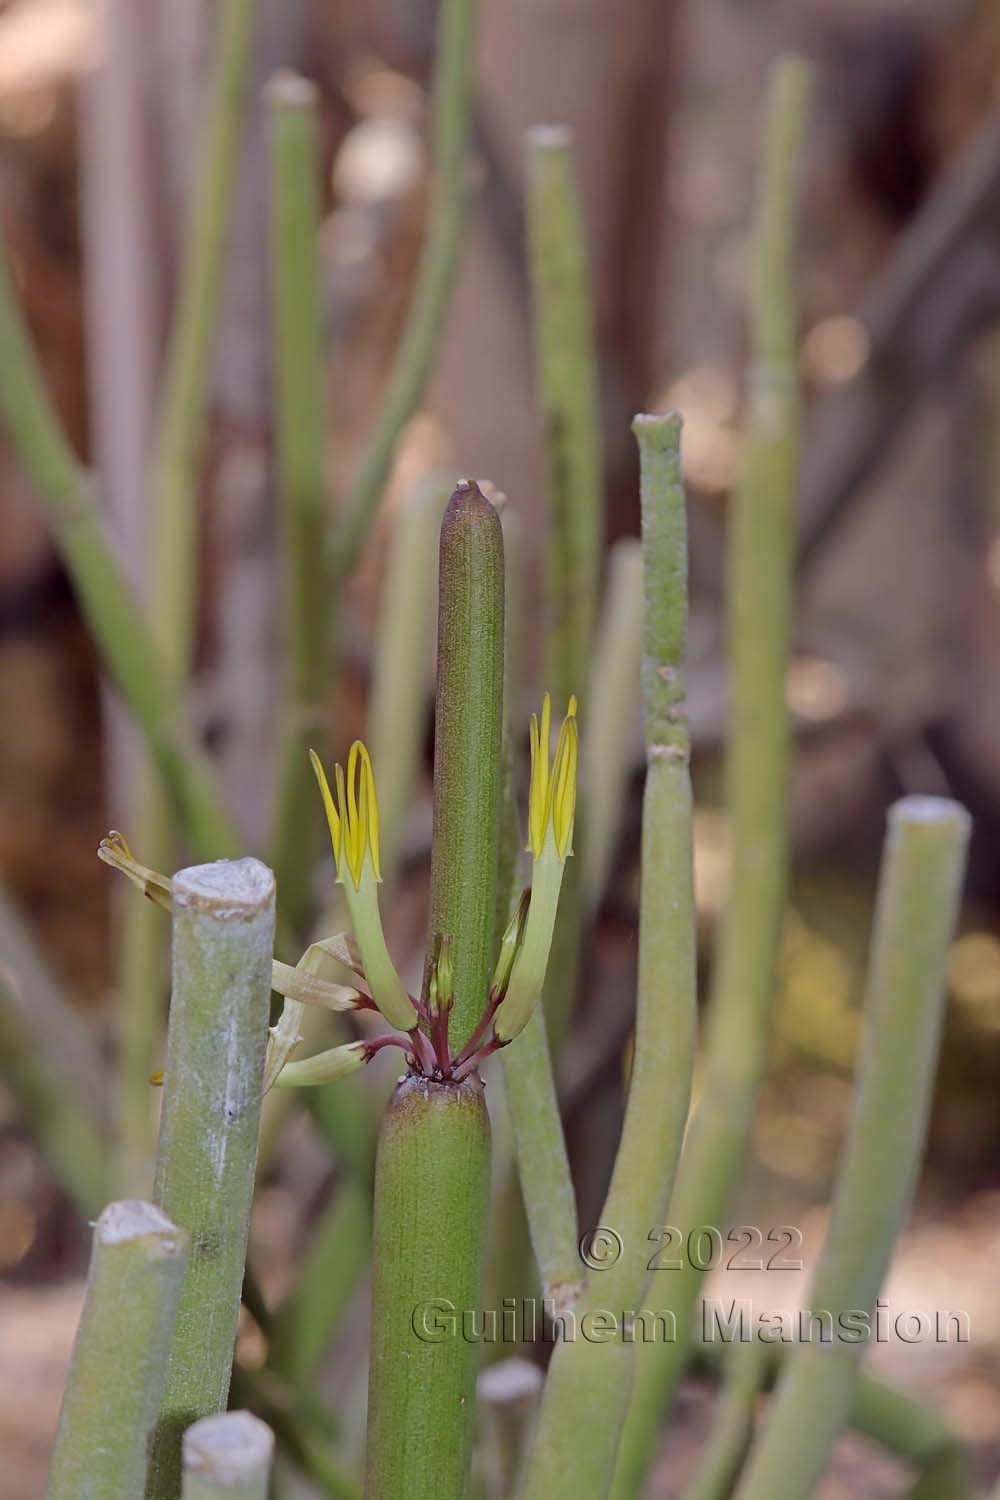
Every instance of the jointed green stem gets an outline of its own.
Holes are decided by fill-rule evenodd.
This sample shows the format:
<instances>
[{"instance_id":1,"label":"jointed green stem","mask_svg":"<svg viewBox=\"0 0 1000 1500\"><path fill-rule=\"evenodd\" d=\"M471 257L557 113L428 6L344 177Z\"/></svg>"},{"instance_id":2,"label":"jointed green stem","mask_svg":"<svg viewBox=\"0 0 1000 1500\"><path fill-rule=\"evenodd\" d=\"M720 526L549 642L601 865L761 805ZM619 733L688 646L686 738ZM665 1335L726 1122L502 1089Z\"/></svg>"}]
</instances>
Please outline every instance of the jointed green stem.
<instances>
[{"instance_id":1,"label":"jointed green stem","mask_svg":"<svg viewBox=\"0 0 1000 1500\"><path fill-rule=\"evenodd\" d=\"M728 550L728 649L730 704L726 775L732 853L729 900L722 927L708 1015L702 1100L687 1139L669 1217L685 1231L700 1224L722 1226L744 1161L758 1092L765 1069L786 887L789 732L785 682L791 624L792 565L799 420L792 290L798 202L798 181L808 94L808 73L803 64L785 60L773 77L757 223L753 304L753 362L743 481L733 503ZM613 1500L630 1500L641 1491L659 1428L686 1360L701 1274L687 1264L671 1276L671 1308L676 1319L677 1339L638 1347L634 1383L616 1474Z\"/></svg>"},{"instance_id":2,"label":"jointed green stem","mask_svg":"<svg viewBox=\"0 0 1000 1500\"><path fill-rule=\"evenodd\" d=\"M692 854L692 806L684 683L687 606L686 526L679 456L679 419L671 416L636 418L641 464L646 625L642 679L646 721L647 773L643 819L636 1041L624 1126L601 1222L621 1238L621 1256L614 1265L589 1278L576 1307L581 1322L612 1314L613 1332L607 1343L580 1338L557 1345L549 1369L524 1488L524 1500L540 1500L555 1493L605 1495L610 1484L629 1388L634 1345L621 1325L624 1316L641 1308L649 1278L649 1227L666 1208L687 1114L696 1012L696 965Z\"/></svg>"}]
</instances>

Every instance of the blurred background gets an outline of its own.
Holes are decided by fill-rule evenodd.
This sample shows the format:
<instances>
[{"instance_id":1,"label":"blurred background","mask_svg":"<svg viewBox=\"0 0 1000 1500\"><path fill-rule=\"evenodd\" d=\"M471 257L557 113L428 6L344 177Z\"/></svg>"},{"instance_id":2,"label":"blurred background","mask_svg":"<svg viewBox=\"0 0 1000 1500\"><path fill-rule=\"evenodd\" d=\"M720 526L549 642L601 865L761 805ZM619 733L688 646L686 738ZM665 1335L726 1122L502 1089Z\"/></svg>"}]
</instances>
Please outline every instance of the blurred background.
<instances>
[{"instance_id":1,"label":"blurred background","mask_svg":"<svg viewBox=\"0 0 1000 1500\"><path fill-rule=\"evenodd\" d=\"M691 699L696 752L698 892L706 954L727 881L726 825L718 804L725 707L720 634L725 506L738 470L749 231L766 71L779 51L801 49L818 68L801 252L801 368L807 395L798 618L787 694L795 723L794 880L785 938L778 1034L742 1209L755 1224L795 1223L816 1243L849 1107L874 880L886 806L903 791L948 792L970 807L976 827L930 1146L916 1214L895 1258L889 1298L909 1308L964 1307L972 1322L970 1344L879 1347L875 1364L931 1399L973 1444L983 1479L1000 1469L1000 1104L1000 259L1000 7L974 0L485 0L477 52L473 206L441 356L423 408L406 429L371 540L342 606L341 668L329 691L337 749L364 730L373 630L395 514L424 474L489 476L521 523L525 714L536 698L541 464L523 244L522 134L533 123L567 123L575 133L598 311L608 542L637 532L636 466L628 422L636 409L681 410L692 545ZM304 71L320 88L323 128L322 280L330 358L327 403L334 495L354 474L408 305L428 208L427 86L434 45L434 0L264 0L212 381L200 540L202 561L192 713L216 758L247 848L261 848L270 800L281 691L262 83L279 66ZM98 469L118 553L141 593L149 536L143 477L218 9L204 0L5 0L0 5L0 219L47 380L80 455ZM107 827L125 818L133 737L101 683L96 656L30 486L0 435L0 883L94 1032L106 1040L114 1023L114 936L121 895L93 853ZM86 1268L88 1233L0 1092L0 1500L27 1500L40 1492ZM584 1222L592 1222L617 1128L619 1059L632 991L640 744L635 718L635 766L609 886L591 939L580 1018L566 1058L566 1110ZM329 1162L303 1121L292 1123L259 1194L253 1240L262 1283L280 1289L323 1194ZM430 647L425 739L404 867L387 921L395 949L417 955L423 932L431 755ZM898 1494L894 1461L849 1438L825 1496ZM707 1396L691 1382L663 1463L675 1481L705 1426ZM363 1290L323 1379L348 1406L363 1334Z\"/></svg>"}]
</instances>

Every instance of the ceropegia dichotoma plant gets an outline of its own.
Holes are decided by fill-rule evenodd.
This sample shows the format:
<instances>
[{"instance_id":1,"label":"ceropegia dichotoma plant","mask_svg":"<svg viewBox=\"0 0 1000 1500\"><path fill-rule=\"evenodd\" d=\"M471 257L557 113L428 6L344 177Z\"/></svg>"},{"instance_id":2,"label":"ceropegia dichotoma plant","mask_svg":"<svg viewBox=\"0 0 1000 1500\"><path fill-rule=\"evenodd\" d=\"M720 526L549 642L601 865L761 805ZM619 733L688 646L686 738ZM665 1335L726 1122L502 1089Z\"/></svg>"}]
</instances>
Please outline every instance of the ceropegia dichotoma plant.
<instances>
[{"instance_id":1,"label":"ceropegia dichotoma plant","mask_svg":"<svg viewBox=\"0 0 1000 1500\"><path fill-rule=\"evenodd\" d=\"M169 877L138 864L121 835L109 835L100 854L173 918L174 974L152 1205L114 1204L98 1222L90 1286L52 1466L51 1496L146 1492L152 1500L265 1491L272 1440L244 1413L225 1418L241 1294L264 1347L260 1369L237 1363L233 1398L269 1418L282 1454L337 1500L360 1494L358 1476L325 1407L316 1371L371 1257L373 1308L364 1488L369 1500L466 1497L475 1429L477 1346L461 1333L461 1313L482 1308L492 1146L484 1083L495 1053L501 1066L523 1204L539 1279L559 1316L582 1326L648 1303L677 1317L678 1341L647 1346L621 1327L555 1346L519 1482L520 1495L640 1496L669 1400L689 1356L700 1274L687 1264L666 1287L648 1276L651 1222L726 1224L765 1068L785 896L789 727L786 702L799 418L793 261L808 78L798 62L779 66L770 103L756 237L745 463L730 526L727 787L733 878L712 993L699 1110L682 1152L695 1019L692 811L685 712L686 550L678 417L637 417L643 535L616 552L597 650L601 469L594 322L570 134L556 128L529 137L528 215L535 360L546 447L545 684L553 690L531 723L525 835L517 833L518 684L505 658L504 543L498 511L475 483L458 485L441 524L430 916L422 984L411 995L383 930L380 897L400 867L404 813L420 755L428 535L442 514L437 487L408 516L425 562L394 587L377 656L370 752L358 741L332 770L324 706L335 654L337 588L362 550L403 426L417 407L442 329L466 199L474 0L443 0L433 106L434 200L417 292L386 400L338 527L327 527L315 93L285 75L267 90L278 457L287 667L270 870L245 860L215 774L183 711L192 644L198 455L220 258L256 6L227 0L215 98L152 483L163 546L148 602L133 598L106 540L93 486L58 426L0 260L0 411L45 506L105 664L142 730L167 799L136 824L138 854L160 864L167 836L210 863ZM893 811L873 947L869 1017L858 1102L814 1297L826 1308L871 1303L907 1203L923 1134L967 820L952 803L905 800ZM835 1438L847 1423L888 1444L954 1500L968 1492L963 1459L946 1424L842 1358L820 1360L806 1349L783 1361L730 1361L719 1413L690 1496L797 1499L817 1481ZM623 1133L601 1219L621 1238L621 1259L604 1271L584 1264L557 1083L584 932L613 858L641 684L645 739L637 1001ZM131 931L126 965L138 1002L122 1032L117 1161L111 1169L104 1060L59 1022L63 996L33 1009L24 984L51 987L20 945L0 978L4 1060L18 1104L81 1210L95 1213L113 1181L142 1175L151 1139L149 1075L159 1016L150 925ZM336 1181L287 1297L275 1308L245 1263L263 1098L295 1100L307 1084L315 1120L337 1155ZM325 822L332 844L343 921L312 929L314 853ZM387 1054L400 1066L375 1145L378 1100L365 1064ZM413 1314L433 1303L452 1308L459 1322L425 1338ZM752 1417L758 1393L777 1379L771 1425L755 1444ZM310 1015L339 1026L338 1046L314 1046ZM522 892L511 853L520 845L531 876Z\"/></svg>"}]
</instances>

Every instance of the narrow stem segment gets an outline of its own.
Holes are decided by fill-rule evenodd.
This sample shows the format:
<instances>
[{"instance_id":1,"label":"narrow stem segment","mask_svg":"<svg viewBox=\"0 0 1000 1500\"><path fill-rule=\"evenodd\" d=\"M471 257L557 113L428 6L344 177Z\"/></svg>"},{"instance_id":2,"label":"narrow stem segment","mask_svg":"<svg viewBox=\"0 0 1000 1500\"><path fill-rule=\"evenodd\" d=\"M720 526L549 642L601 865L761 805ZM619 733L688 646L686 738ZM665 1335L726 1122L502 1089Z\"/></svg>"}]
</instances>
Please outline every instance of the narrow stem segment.
<instances>
[{"instance_id":1,"label":"narrow stem segment","mask_svg":"<svg viewBox=\"0 0 1000 1500\"><path fill-rule=\"evenodd\" d=\"M754 1343L738 1345L731 1351L725 1367L723 1384L719 1394L712 1427L693 1477L683 1492L683 1500L729 1500L742 1470L753 1440L758 1397L767 1373L767 1351L765 1345Z\"/></svg>"},{"instance_id":2,"label":"narrow stem segment","mask_svg":"<svg viewBox=\"0 0 1000 1500\"><path fill-rule=\"evenodd\" d=\"M436 63L432 93L432 200L428 230L407 319L374 430L336 540L337 576L346 576L359 555L391 469L400 435L419 406L444 333L448 308L455 281L467 200L467 154L471 117L472 58L478 6L476 0L446 0L439 6L435 50Z\"/></svg>"},{"instance_id":3,"label":"narrow stem segment","mask_svg":"<svg viewBox=\"0 0 1000 1500\"><path fill-rule=\"evenodd\" d=\"M643 627L642 553L640 545L631 537L618 542L610 551L603 618L593 656L588 699L590 705L582 795L586 836L583 852L583 881L587 905L592 910L601 898L614 852L626 798L625 789L634 751L630 730L637 723Z\"/></svg>"},{"instance_id":4,"label":"narrow stem segment","mask_svg":"<svg viewBox=\"0 0 1000 1500\"><path fill-rule=\"evenodd\" d=\"M588 721L586 694L591 665L603 524L601 426L593 303L581 206L574 175L572 134L563 127L541 127L527 135L527 213L536 375L544 426L547 522L543 656L545 683L561 712L572 694L578 696L584 732ZM545 995L545 1013L555 1049L566 1031L577 988L582 927L585 911L582 852L588 839L585 818L579 817L575 834L577 857L565 871Z\"/></svg>"},{"instance_id":5,"label":"narrow stem segment","mask_svg":"<svg viewBox=\"0 0 1000 1500\"><path fill-rule=\"evenodd\" d=\"M729 900L720 935L705 1041L705 1081L702 1100L687 1140L669 1216L684 1232L700 1224L723 1226L746 1157L753 1115L766 1063L786 888L789 760L789 729L785 687L791 625L795 493L798 468L799 402L795 352L794 263L799 201L798 187L807 112L810 73L798 60L779 63L772 80L757 217L752 323L753 358L742 484L734 500L728 539L728 651L730 706L726 777L732 855ZM629 1500L642 1490L659 1428L686 1361L701 1276L688 1262L671 1276L671 1307L678 1338L637 1348L634 1385L616 1473L613 1500Z\"/></svg>"},{"instance_id":6,"label":"narrow stem segment","mask_svg":"<svg viewBox=\"0 0 1000 1500\"><path fill-rule=\"evenodd\" d=\"M240 860L179 871L173 881L173 983L155 1183L155 1200L192 1234L192 1252L184 1282L161 1417L154 1437L148 1500L175 1500L180 1483L181 1433L192 1421L225 1408L229 1387L253 1191L269 1012L275 893L272 873L256 860Z\"/></svg>"},{"instance_id":7,"label":"narrow stem segment","mask_svg":"<svg viewBox=\"0 0 1000 1500\"><path fill-rule=\"evenodd\" d=\"M410 1500L460 1500L467 1492L475 1402L477 1343L464 1335L463 1314L481 1307L490 1167L490 1131L481 1081L473 1076L460 1085L434 1083L413 1076L398 1087L384 1115L376 1170L373 1251L373 1314L365 1493L368 1500L405 1495Z\"/></svg>"},{"instance_id":8,"label":"narrow stem segment","mask_svg":"<svg viewBox=\"0 0 1000 1500\"><path fill-rule=\"evenodd\" d=\"M462 482L452 494L440 529L438 653L435 728L434 798L429 955L433 957L442 934L451 937L455 999L449 1030L452 1052L459 1052L474 1030L486 1004L491 970L501 792L504 618L504 565L502 533L498 514L474 482ZM425 971L424 1002L431 974L429 963Z\"/></svg>"},{"instance_id":9,"label":"narrow stem segment","mask_svg":"<svg viewBox=\"0 0 1000 1500\"><path fill-rule=\"evenodd\" d=\"M270 227L276 368L278 482L283 545L286 688L271 850L283 907L296 931L303 932L309 915L311 879L322 832L308 758L310 746L326 759L328 689L330 676L331 598L327 513L326 372L318 256L321 213L316 90L305 79L282 73L270 83L267 94L270 159Z\"/></svg>"},{"instance_id":10,"label":"narrow stem segment","mask_svg":"<svg viewBox=\"0 0 1000 1500\"><path fill-rule=\"evenodd\" d=\"M257 0L226 0L220 11L221 22L207 103L207 112L164 371L151 462L150 628L156 650L180 684L190 672L197 630L199 493L205 415L228 226L235 190ZM154 1048L161 1029L165 966L165 929L147 903L131 903L126 909L119 984L121 1004L119 1060L120 1131L126 1180L145 1175L152 1157L154 1137L148 1082ZM176 837L167 792L155 765L143 760L134 794L133 834L154 869L173 868Z\"/></svg>"},{"instance_id":11,"label":"narrow stem segment","mask_svg":"<svg viewBox=\"0 0 1000 1500\"><path fill-rule=\"evenodd\" d=\"M142 1496L145 1483L150 1440L161 1400L189 1240L157 1207L136 1201L122 1201L106 1206L96 1223L85 1305L77 1334L49 1472L47 1500L104 1500L110 1496Z\"/></svg>"},{"instance_id":12,"label":"narrow stem segment","mask_svg":"<svg viewBox=\"0 0 1000 1500\"><path fill-rule=\"evenodd\" d=\"M870 960L865 1029L856 1102L834 1196L830 1225L808 1304L820 1322L826 1317L831 1331L797 1347L782 1374L767 1427L737 1493L740 1500L792 1500L815 1491L835 1441L848 1422L863 1344L846 1324L850 1318L871 1313L913 1193L926 1134L944 1009L946 959L953 934L964 870L970 819L962 807L945 799L909 797L891 808Z\"/></svg>"},{"instance_id":13,"label":"narrow stem segment","mask_svg":"<svg viewBox=\"0 0 1000 1500\"><path fill-rule=\"evenodd\" d=\"M634 1344L623 1324L640 1307L649 1281L649 1231L666 1209L687 1115L696 1019L696 927L693 888L692 805L685 695L687 596L686 518L679 454L680 420L675 416L640 416L634 425L640 451L644 565L645 633L642 678L646 728L647 774L643 812L637 1012L634 1056L622 1137L600 1222L620 1238L621 1254L615 1264L589 1279L577 1306L581 1328L611 1318L608 1341L595 1343L589 1335L557 1346L551 1361L524 1488L525 1500L540 1500L555 1493L605 1495L610 1484L631 1381Z\"/></svg>"},{"instance_id":14,"label":"narrow stem segment","mask_svg":"<svg viewBox=\"0 0 1000 1500\"><path fill-rule=\"evenodd\" d=\"M232 1411L201 1419L188 1428L183 1437L183 1477L182 1500L267 1500L269 1479L274 1447L274 1435L266 1424L247 1411Z\"/></svg>"},{"instance_id":15,"label":"narrow stem segment","mask_svg":"<svg viewBox=\"0 0 1000 1500\"><path fill-rule=\"evenodd\" d=\"M380 812L381 869L384 882L390 886L397 872L405 823L417 776L426 729L430 684L431 643L433 635L437 539L449 491L440 476L430 476L407 500L395 522L381 594L373 663L369 716L371 749L378 785Z\"/></svg>"},{"instance_id":16,"label":"narrow stem segment","mask_svg":"<svg viewBox=\"0 0 1000 1500\"><path fill-rule=\"evenodd\" d=\"M552 1297L559 1307L573 1303L580 1289L581 1276L576 1203L550 1058L544 1013L539 1004L515 1041L501 1052L505 1089L515 1146L518 1173L533 1251L545 1297Z\"/></svg>"}]
</instances>

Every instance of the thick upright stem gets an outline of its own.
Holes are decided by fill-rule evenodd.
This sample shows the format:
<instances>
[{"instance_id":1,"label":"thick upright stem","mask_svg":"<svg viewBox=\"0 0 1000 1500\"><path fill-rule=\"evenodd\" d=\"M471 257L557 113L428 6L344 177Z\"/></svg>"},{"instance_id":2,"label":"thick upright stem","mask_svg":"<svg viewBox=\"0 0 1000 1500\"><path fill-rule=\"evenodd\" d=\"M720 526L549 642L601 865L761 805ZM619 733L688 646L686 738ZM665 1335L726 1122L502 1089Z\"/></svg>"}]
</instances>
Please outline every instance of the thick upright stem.
<instances>
[{"instance_id":1,"label":"thick upright stem","mask_svg":"<svg viewBox=\"0 0 1000 1500\"><path fill-rule=\"evenodd\" d=\"M406 1496L408 1500L460 1500L467 1492L474 1414L478 1343L464 1335L463 1315L481 1307L490 1165L490 1132L482 1085L475 1075L461 1084L436 1084L414 1076L399 1086L387 1108L380 1137L375 1189L373 1316L365 1493L368 1500Z\"/></svg>"},{"instance_id":2,"label":"thick upright stem","mask_svg":"<svg viewBox=\"0 0 1000 1500\"><path fill-rule=\"evenodd\" d=\"M947 799L908 797L891 808L870 960L864 1035L857 1096L835 1191L830 1226L808 1303L821 1330L796 1348L781 1376L770 1419L737 1493L738 1500L792 1500L815 1491L836 1438L848 1423L863 1343L850 1321L871 1314L916 1183L932 1097L944 1007L947 952L952 940L964 870L970 819L964 809Z\"/></svg>"},{"instance_id":3,"label":"thick upright stem","mask_svg":"<svg viewBox=\"0 0 1000 1500\"><path fill-rule=\"evenodd\" d=\"M589 1278L577 1307L580 1325L611 1316L611 1337L598 1343L587 1336L557 1345L549 1370L524 1489L525 1500L539 1500L556 1493L604 1496L610 1484L631 1380L634 1344L624 1322L641 1307L650 1276L649 1230L666 1209L687 1115L696 1018L696 929L693 887L692 803L685 696L687 597L686 521L679 455L679 418L645 416L634 423L640 449L644 560L645 632L642 678L646 725L647 775L643 812L637 1015L634 1056L623 1131L601 1222L617 1236L621 1254L614 1264Z\"/></svg>"},{"instance_id":4,"label":"thick upright stem","mask_svg":"<svg viewBox=\"0 0 1000 1500\"><path fill-rule=\"evenodd\" d=\"M419 406L442 339L460 251L467 196L467 150L471 120L472 58L478 6L476 0L442 0L438 15L432 102L432 141L433 192L429 224L408 316L373 432L336 539L337 576L345 576L358 558L391 469L397 444L405 426Z\"/></svg>"},{"instance_id":5,"label":"thick upright stem","mask_svg":"<svg viewBox=\"0 0 1000 1500\"><path fill-rule=\"evenodd\" d=\"M150 1440L159 1409L190 1236L150 1204L126 1201L109 1204L96 1222L85 1305L76 1339L49 1472L46 1500L105 1500L111 1496L140 1497L145 1483Z\"/></svg>"},{"instance_id":6,"label":"thick upright stem","mask_svg":"<svg viewBox=\"0 0 1000 1500\"><path fill-rule=\"evenodd\" d=\"M786 61L778 65L772 83L757 220L752 321L753 358L743 480L733 503L728 550L728 647L730 706L726 775L732 851L729 900L721 931L705 1044L705 1081L701 1104L688 1137L669 1216L684 1231L701 1224L722 1226L749 1147L751 1122L766 1062L786 886L789 731L785 684L791 626L794 505L798 466L799 409L793 296L799 177L810 78L803 63ZM686 1360L701 1275L688 1262L670 1277L671 1308L677 1325L677 1340L643 1344L637 1349L635 1380L616 1473L614 1500L631 1500L642 1488L658 1430Z\"/></svg>"},{"instance_id":7,"label":"thick upright stem","mask_svg":"<svg viewBox=\"0 0 1000 1500\"><path fill-rule=\"evenodd\" d=\"M228 1394L253 1191L269 1012L275 893L272 873L256 860L240 860L179 871L173 881L173 983L154 1197L168 1214L192 1233L192 1250L182 1294L162 1410L154 1441L148 1494L151 1500L175 1500L180 1481L181 1432L194 1420L224 1409Z\"/></svg>"},{"instance_id":8,"label":"thick upright stem","mask_svg":"<svg viewBox=\"0 0 1000 1500\"><path fill-rule=\"evenodd\" d=\"M188 1428L183 1437L183 1477L182 1500L267 1500L270 1471L274 1447L274 1436L266 1424L247 1411L232 1411L203 1418Z\"/></svg>"},{"instance_id":9,"label":"thick upright stem","mask_svg":"<svg viewBox=\"0 0 1000 1500\"><path fill-rule=\"evenodd\" d=\"M276 372L278 478L284 563L285 699L271 849L284 908L299 933L308 921L313 867L322 832L307 753L311 746L325 759L333 608L328 547L326 371L318 259L321 206L319 186L320 162L315 88L304 79L282 73L269 85L270 221Z\"/></svg>"},{"instance_id":10,"label":"thick upright stem","mask_svg":"<svg viewBox=\"0 0 1000 1500\"><path fill-rule=\"evenodd\" d=\"M479 1077L474 1073L458 1085L410 1078L398 1088L386 1111L379 1143L375 1186L373 1320L366 1478L367 1500L406 1494L414 1500L460 1500L467 1490L475 1407L476 1346L461 1334L461 1313L479 1307L483 1284L490 1164L489 1123ZM451 497L441 528L430 953L436 956L441 936L449 936L455 981L450 1043L454 1054L473 1033L487 1002L493 938L501 785L504 611L503 545L499 516L473 483L462 483Z\"/></svg>"},{"instance_id":11,"label":"thick upright stem","mask_svg":"<svg viewBox=\"0 0 1000 1500\"><path fill-rule=\"evenodd\" d=\"M442 934L450 935L455 975L455 1002L449 1026L452 1051L459 1051L474 1030L486 1003L492 959L497 853L500 829L504 626L504 570L502 533L498 514L473 482L462 482L453 493L440 530L438 658L435 729L434 803L429 954Z\"/></svg>"}]
</instances>

